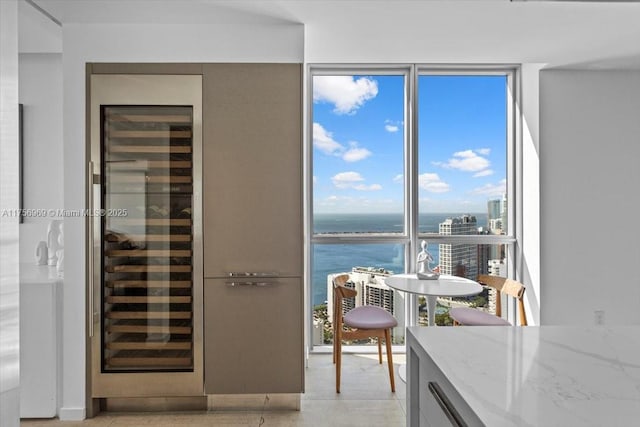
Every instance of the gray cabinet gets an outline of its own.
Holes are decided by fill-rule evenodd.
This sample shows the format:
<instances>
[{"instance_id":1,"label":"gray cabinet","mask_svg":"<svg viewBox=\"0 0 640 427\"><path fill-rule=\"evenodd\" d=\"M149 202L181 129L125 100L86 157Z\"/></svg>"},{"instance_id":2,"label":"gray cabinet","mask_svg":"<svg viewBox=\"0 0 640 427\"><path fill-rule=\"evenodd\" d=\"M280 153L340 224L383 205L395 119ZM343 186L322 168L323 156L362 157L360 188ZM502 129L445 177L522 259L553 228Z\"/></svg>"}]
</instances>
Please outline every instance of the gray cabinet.
<instances>
[{"instance_id":1,"label":"gray cabinet","mask_svg":"<svg viewBox=\"0 0 640 427\"><path fill-rule=\"evenodd\" d=\"M226 279L205 279L205 394L298 393L302 391L303 363L302 351L303 345L302 308L302 284L299 279L286 279L264 278L257 281Z\"/></svg>"},{"instance_id":2,"label":"gray cabinet","mask_svg":"<svg viewBox=\"0 0 640 427\"><path fill-rule=\"evenodd\" d=\"M302 193L301 80L301 66L297 64L210 64L204 66L204 143L203 150L204 252L204 277L219 277L235 271L274 272L281 276L298 277L302 275Z\"/></svg>"},{"instance_id":3,"label":"gray cabinet","mask_svg":"<svg viewBox=\"0 0 640 427\"><path fill-rule=\"evenodd\" d=\"M474 427L479 427L484 425L429 355L422 342L414 334L415 327L407 329L407 417L407 427L459 427L463 426Z\"/></svg>"},{"instance_id":4,"label":"gray cabinet","mask_svg":"<svg viewBox=\"0 0 640 427\"><path fill-rule=\"evenodd\" d=\"M303 284L302 193L301 64L204 64L203 69L203 247L205 287L204 303L205 389L206 394L265 393L298 393L303 391L303 321L302 306ZM230 278L229 273L248 273L255 276Z\"/></svg>"}]
</instances>

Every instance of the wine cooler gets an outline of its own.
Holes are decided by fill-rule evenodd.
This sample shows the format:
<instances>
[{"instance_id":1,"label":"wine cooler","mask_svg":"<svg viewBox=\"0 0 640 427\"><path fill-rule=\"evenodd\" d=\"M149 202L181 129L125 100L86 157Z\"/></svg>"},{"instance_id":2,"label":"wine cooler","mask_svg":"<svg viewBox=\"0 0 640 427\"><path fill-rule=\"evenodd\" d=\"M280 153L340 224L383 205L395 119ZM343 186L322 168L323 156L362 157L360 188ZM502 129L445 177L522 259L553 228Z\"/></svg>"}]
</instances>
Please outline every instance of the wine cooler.
<instances>
[{"instance_id":1,"label":"wine cooler","mask_svg":"<svg viewBox=\"0 0 640 427\"><path fill-rule=\"evenodd\" d=\"M202 327L202 283L201 198L200 194L202 134L202 76L196 75L92 74L90 81L91 160L88 166L92 215L88 232L92 248L90 264L90 289L91 383L92 397L198 396L203 394Z\"/></svg>"}]
</instances>

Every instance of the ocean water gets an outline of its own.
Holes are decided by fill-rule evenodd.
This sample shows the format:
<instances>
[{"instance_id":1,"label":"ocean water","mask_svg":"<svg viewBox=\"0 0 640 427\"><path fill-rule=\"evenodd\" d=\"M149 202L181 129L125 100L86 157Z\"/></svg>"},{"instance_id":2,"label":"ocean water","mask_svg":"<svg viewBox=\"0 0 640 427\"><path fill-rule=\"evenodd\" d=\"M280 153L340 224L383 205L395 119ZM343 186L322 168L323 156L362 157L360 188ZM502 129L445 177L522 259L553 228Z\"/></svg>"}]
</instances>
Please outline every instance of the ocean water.
<instances>
[{"instance_id":1,"label":"ocean water","mask_svg":"<svg viewBox=\"0 0 640 427\"><path fill-rule=\"evenodd\" d=\"M312 297L314 305L325 303L327 296L327 275L342 272L350 272L354 266L382 268L397 273L404 273L404 245L398 244L314 244L312 248ZM403 229L403 214L316 214L314 218L314 233L401 233ZM448 218L461 216L462 214L422 214L419 218L419 232L438 232L440 223ZM428 250L434 259L433 267L439 263L439 244L429 244ZM487 214L470 213L476 217L478 226L487 226Z\"/></svg>"}]
</instances>

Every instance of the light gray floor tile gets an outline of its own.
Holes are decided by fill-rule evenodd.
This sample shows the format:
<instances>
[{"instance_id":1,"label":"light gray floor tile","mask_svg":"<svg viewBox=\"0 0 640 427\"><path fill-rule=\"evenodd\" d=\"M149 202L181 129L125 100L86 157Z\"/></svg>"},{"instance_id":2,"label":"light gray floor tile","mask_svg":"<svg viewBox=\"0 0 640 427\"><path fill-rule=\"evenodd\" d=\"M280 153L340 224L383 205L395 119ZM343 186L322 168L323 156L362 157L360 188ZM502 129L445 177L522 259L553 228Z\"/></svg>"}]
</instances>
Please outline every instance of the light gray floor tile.
<instances>
[{"instance_id":1,"label":"light gray floor tile","mask_svg":"<svg viewBox=\"0 0 640 427\"><path fill-rule=\"evenodd\" d=\"M394 368L396 387L396 393L391 393L385 355L380 365L376 354L343 354L343 365L341 391L340 395L335 392L335 368L331 354L315 354L310 356L309 365L306 371L306 392L302 395L300 411L238 411L139 413L101 413L95 418L77 422L63 422L56 419L49 420L25 419L21 421L21 427L143 427L147 426L168 427L188 426L193 427L318 427L331 426L360 427L385 427L404 426L406 415L406 385L397 375L398 366L406 362L403 354L394 355Z\"/></svg>"}]
</instances>

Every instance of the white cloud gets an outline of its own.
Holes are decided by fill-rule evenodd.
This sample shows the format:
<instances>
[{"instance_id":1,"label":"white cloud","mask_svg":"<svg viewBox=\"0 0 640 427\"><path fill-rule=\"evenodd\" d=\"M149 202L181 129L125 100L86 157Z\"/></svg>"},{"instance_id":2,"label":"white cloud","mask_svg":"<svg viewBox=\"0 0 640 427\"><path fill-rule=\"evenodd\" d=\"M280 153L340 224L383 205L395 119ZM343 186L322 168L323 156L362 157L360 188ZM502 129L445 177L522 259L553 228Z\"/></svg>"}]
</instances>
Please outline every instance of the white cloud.
<instances>
[{"instance_id":1,"label":"white cloud","mask_svg":"<svg viewBox=\"0 0 640 427\"><path fill-rule=\"evenodd\" d=\"M506 179L504 179L495 184L487 184L481 187L477 187L469 192L474 195L493 196L502 196L506 191Z\"/></svg>"},{"instance_id":2,"label":"white cloud","mask_svg":"<svg viewBox=\"0 0 640 427\"><path fill-rule=\"evenodd\" d=\"M313 81L313 102L328 102L335 105L333 112L337 114L355 114L356 110L362 106L367 101L376 97L378 90L378 86L377 81L366 77L356 79L352 76L314 76Z\"/></svg>"},{"instance_id":3,"label":"white cloud","mask_svg":"<svg viewBox=\"0 0 640 427\"><path fill-rule=\"evenodd\" d=\"M393 182L396 183L403 184L404 182L404 178L403 174L398 174L393 178Z\"/></svg>"},{"instance_id":4,"label":"white cloud","mask_svg":"<svg viewBox=\"0 0 640 427\"><path fill-rule=\"evenodd\" d=\"M425 173L420 175L419 176L419 187L427 191L434 193L444 193L450 191L450 186L445 182L441 180L437 173Z\"/></svg>"},{"instance_id":5,"label":"white cloud","mask_svg":"<svg viewBox=\"0 0 640 427\"><path fill-rule=\"evenodd\" d=\"M490 161L481 155L488 155L491 149L484 148L477 150L468 150L456 152L454 153L452 158L445 163L439 162L435 162L432 164L448 169L453 169L465 172L476 172L475 177L480 177L490 175L494 172L489 169L490 165Z\"/></svg>"},{"instance_id":6,"label":"white cloud","mask_svg":"<svg viewBox=\"0 0 640 427\"><path fill-rule=\"evenodd\" d=\"M335 186L342 189L348 188L352 187L358 183L364 181L364 178L357 172L350 171L348 172L343 172L339 173L332 177L332 181Z\"/></svg>"},{"instance_id":7,"label":"white cloud","mask_svg":"<svg viewBox=\"0 0 640 427\"><path fill-rule=\"evenodd\" d=\"M493 170L489 169L485 169L473 175L473 177L480 177L489 176L493 174L494 172Z\"/></svg>"},{"instance_id":8,"label":"white cloud","mask_svg":"<svg viewBox=\"0 0 640 427\"><path fill-rule=\"evenodd\" d=\"M364 159L368 157L372 154L368 149L358 147L358 142L350 142L350 146L351 148L346 151L342 156L343 160L347 162L356 162Z\"/></svg>"},{"instance_id":9,"label":"white cloud","mask_svg":"<svg viewBox=\"0 0 640 427\"><path fill-rule=\"evenodd\" d=\"M382 186L379 184L374 184L368 185L360 184L353 187L355 190L364 191L375 191L382 190Z\"/></svg>"},{"instance_id":10,"label":"white cloud","mask_svg":"<svg viewBox=\"0 0 640 427\"><path fill-rule=\"evenodd\" d=\"M356 162L364 159L368 157L372 154L370 151L365 148L352 148L345 152L345 153L342 157L344 161L351 162Z\"/></svg>"},{"instance_id":11,"label":"white cloud","mask_svg":"<svg viewBox=\"0 0 640 427\"><path fill-rule=\"evenodd\" d=\"M313 143L314 147L326 154L340 157L347 162L356 162L364 159L372 155L372 152L365 148L359 147L357 142L354 141L349 143L350 148L348 149L343 145L333 139L333 134L325 129L321 124L314 122L313 127Z\"/></svg>"},{"instance_id":12,"label":"white cloud","mask_svg":"<svg viewBox=\"0 0 640 427\"><path fill-rule=\"evenodd\" d=\"M385 120L385 129L387 132L394 133L399 131L400 127L403 123L402 121L398 121L388 120L389 119Z\"/></svg>"},{"instance_id":13,"label":"white cloud","mask_svg":"<svg viewBox=\"0 0 640 427\"><path fill-rule=\"evenodd\" d=\"M335 187L341 189L353 189L361 191L374 191L381 190L382 186L378 184L372 184L368 185L364 184L364 179L359 173L351 171L346 172L342 172L337 174L332 177L332 181Z\"/></svg>"},{"instance_id":14,"label":"white cloud","mask_svg":"<svg viewBox=\"0 0 640 427\"><path fill-rule=\"evenodd\" d=\"M325 129L319 123L313 122L313 145L321 151L327 154L331 155L335 153L340 153L344 151L344 146L337 142L333 138L333 134Z\"/></svg>"},{"instance_id":15,"label":"white cloud","mask_svg":"<svg viewBox=\"0 0 640 427\"><path fill-rule=\"evenodd\" d=\"M453 154L454 157L448 161L445 167L470 172L477 172L488 168L490 164L486 158L479 156L472 150L464 150L466 151L457 152Z\"/></svg>"},{"instance_id":16,"label":"white cloud","mask_svg":"<svg viewBox=\"0 0 640 427\"><path fill-rule=\"evenodd\" d=\"M483 148L476 150L477 153L484 156L488 156L490 154L491 150L490 148Z\"/></svg>"}]
</instances>

